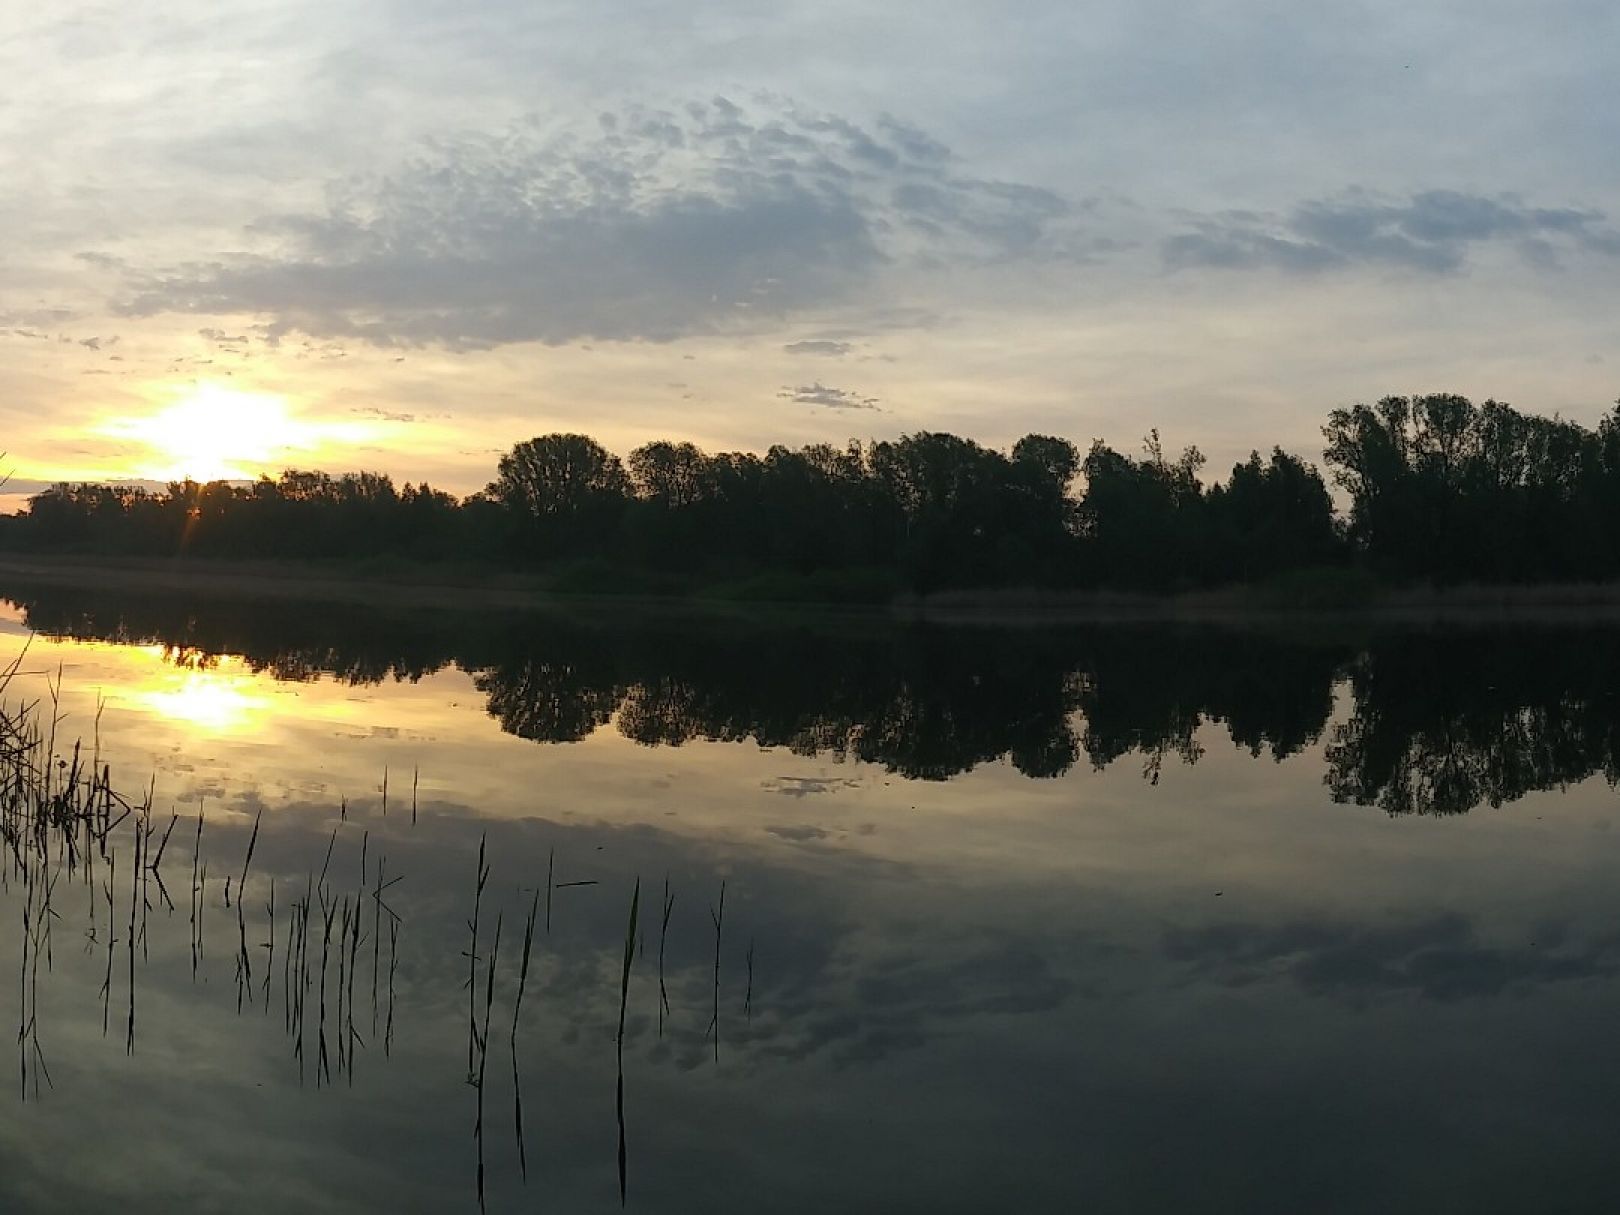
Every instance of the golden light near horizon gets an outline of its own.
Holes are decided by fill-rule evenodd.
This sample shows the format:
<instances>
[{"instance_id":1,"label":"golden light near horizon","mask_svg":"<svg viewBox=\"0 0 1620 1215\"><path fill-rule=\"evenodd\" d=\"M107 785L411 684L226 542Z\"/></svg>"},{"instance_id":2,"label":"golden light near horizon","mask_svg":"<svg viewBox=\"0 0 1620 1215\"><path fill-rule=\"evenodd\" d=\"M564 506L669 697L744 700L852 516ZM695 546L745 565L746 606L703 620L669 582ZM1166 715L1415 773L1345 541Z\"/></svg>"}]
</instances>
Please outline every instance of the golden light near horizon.
<instances>
[{"instance_id":1,"label":"golden light near horizon","mask_svg":"<svg viewBox=\"0 0 1620 1215\"><path fill-rule=\"evenodd\" d=\"M317 455L323 439L358 438L363 428L356 424L337 426L317 424L294 416L282 396L241 390L212 382L204 382L175 393L173 401L153 414L117 418L103 426L103 433L143 445L150 451L135 470L136 474L158 480L192 479L198 481L245 479L276 472L296 455Z\"/></svg>"},{"instance_id":2,"label":"golden light near horizon","mask_svg":"<svg viewBox=\"0 0 1620 1215\"><path fill-rule=\"evenodd\" d=\"M262 725L273 705L272 699L259 691L256 678L235 660L223 658L218 668L206 670L164 671L151 680L151 685L134 691L130 698L141 708L200 731L217 734L241 734L255 731Z\"/></svg>"}]
</instances>

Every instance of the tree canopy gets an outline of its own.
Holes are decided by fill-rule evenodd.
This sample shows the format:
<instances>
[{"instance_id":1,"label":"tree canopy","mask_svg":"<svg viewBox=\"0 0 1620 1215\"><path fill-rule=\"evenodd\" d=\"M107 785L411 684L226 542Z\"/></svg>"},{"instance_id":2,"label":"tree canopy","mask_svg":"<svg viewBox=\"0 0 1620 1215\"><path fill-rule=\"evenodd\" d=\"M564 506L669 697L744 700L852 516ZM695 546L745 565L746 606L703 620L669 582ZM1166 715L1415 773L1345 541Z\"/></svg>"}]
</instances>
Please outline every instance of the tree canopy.
<instances>
[{"instance_id":1,"label":"tree canopy","mask_svg":"<svg viewBox=\"0 0 1620 1215\"><path fill-rule=\"evenodd\" d=\"M586 560L616 573L692 583L816 579L863 594L989 586L1093 587L1164 591L1268 579L1292 571L1357 564L1394 579L1513 581L1610 578L1620 574L1620 409L1593 428L1519 412L1506 404L1438 393L1333 409L1324 428L1324 465L1347 507L1342 516L1318 467L1277 447L1236 464L1225 478L1205 478L1205 457L1194 447L1172 456L1154 430L1134 455L1095 440L1084 453L1066 438L1030 433L1004 452L949 433L924 431L890 440L710 454L689 442L651 441L621 458L585 434L555 433L524 440L503 455L487 488L462 500L425 484L397 488L386 474L297 471L253 482L178 482L156 492L120 485L60 484L32 497L23 513L0 521L0 543L22 550L254 558L459 560L524 570Z\"/></svg>"}]
</instances>

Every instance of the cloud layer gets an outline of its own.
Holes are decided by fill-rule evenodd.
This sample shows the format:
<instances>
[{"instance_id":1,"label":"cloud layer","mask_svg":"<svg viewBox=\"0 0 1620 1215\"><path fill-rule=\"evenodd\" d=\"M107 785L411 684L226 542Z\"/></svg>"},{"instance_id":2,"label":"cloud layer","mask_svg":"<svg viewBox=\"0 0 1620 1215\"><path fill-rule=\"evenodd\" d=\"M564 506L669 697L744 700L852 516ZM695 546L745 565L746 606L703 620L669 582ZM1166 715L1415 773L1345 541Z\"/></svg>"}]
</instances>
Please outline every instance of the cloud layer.
<instances>
[{"instance_id":1,"label":"cloud layer","mask_svg":"<svg viewBox=\"0 0 1620 1215\"><path fill-rule=\"evenodd\" d=\"M144 276L123 309L128 314L260 315L272 330L393 345L489 346L529 340L555 344L587 339L666 341L701 334L754 331L804 311L851 302L874 291L884 271L930 263L1072 256L1061 227L1074 208L1052 191L969 176L940 142L890 117L864 127L840 117L782 109L761 117L721 97L678 109L602 113L592 136L542 134L531 122L493 138L450 138L390 177L346 183L323 214L269 216L256 226L278 246L269 252L174 267Z\"/></svg>"},{"instance_id":2,"label":"cloud layer","mask_svg":"<svg viewBox=\"0 0 1620 1215\"><path fill-rule=\"evenodd\" d=\"M95 0L67 0L46 10L0 13L0 70L31 83L1 106L0 409L19 476L142 476L138 453L85 444L84 435L205 381L283 397L311 416L352 419L356 408L444 421L398 430L386 450L333 450L331 467L374 466L470 492L487 480L489 453L544 428L590 430L620 449L666 434L729 449L948 428L1000 446L1031 430L1130 443L1151 427L1208 451L1213 469L1274 442L1314 455L1325 410L1392 391L1455 390L1593 422L1615 395L1620 120L1609 101L1620 9L1594 0L1550 0L1536 8L1374 0L1282 12L1273 4L1029 0L1013 19L989 0L883 9L846 0L770 12L732 0L637 0L611 15L577 0L364 0L340 6L297 0L245 6L226 23L203 0L180 0L109 23Z\"/></svg>"},{"instance_id":3,"label":"cloud layer","mask_svg":"<svg viewBox=\"0 0 1620 1215\"><path fill-rule=\"evenodd\" d=\"M1192 219L1191 230L1169 237L1162 246L1166 264L1173 268L1255 269L1267 268L1306 273L1369 266L1389 267L1428 273L1448 273L1463 269L1471 255L1489 245L1508 244L1542 266L1554 266L1560 251L1620 257L1620 232L1608 224L1603 212L1591 209L1529 206L1513 195L1491 197L1444 189L1427 190L1397 201L1353 188L1337 197L1303 201L1280 218L1241 210Z\"/></svg>"}]
</instances>

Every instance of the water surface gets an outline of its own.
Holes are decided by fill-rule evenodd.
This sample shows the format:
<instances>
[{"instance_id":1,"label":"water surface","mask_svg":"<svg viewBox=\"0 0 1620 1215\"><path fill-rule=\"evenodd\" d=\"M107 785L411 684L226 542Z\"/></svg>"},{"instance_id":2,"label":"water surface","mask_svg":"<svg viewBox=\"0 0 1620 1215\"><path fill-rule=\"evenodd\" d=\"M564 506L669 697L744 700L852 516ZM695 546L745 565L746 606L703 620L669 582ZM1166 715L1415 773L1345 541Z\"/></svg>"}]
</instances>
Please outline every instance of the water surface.
<instances>
[{"instance_id":1,"label":"water surface","mask_svg":"<svg viewBox=\"0 0 1620 1215\"><path fill-rule=\"evenodd\" d=\"M7 696L38 701L67 763L94 755L169 841L157 874L175 905L133 883L134 818L110 834L115 869L58 866L46 969L30 989L22 915L39 941L38 897L11 882L0 973L18 976L19 1021L37 999L0 1145L0 1205L9 1210L309 1210L477 1210L479 1107L487 1209L604 1210L620 1202L621 1082L626 1207L650 1211L1606 1210L1620 1195L1612 1148L1620 985L1620 849L1612 830L1620 765L1620 632L1596 627L943 629L880 620L627 612L437 613L11 587L2 656L24 654ZM306 893L314 906L309 989L288 978L289 913ZM359 908L349 956L323 940L323 896L335 922ZM319 963L326 942L328 1069L320 1068ZM537 920L516 1034L513 1013L529 911ZM481 841L489 872L469 953ZM632 898L638 909L627 988L621 985Z\"/></svg>"}]
</instances>

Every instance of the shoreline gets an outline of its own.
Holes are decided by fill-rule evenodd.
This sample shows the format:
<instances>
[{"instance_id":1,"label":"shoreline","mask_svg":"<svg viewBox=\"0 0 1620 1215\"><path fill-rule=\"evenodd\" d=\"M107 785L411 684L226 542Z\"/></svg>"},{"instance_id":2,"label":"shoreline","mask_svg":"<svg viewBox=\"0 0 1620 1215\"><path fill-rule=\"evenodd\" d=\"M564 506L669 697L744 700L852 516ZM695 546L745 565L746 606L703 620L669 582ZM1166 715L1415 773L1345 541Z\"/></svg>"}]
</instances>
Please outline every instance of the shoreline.
<instances>
[{"instance_id":1,"label":"shoreline","mask_svg":"<svg viewBox=\"0 0 1620 1215\"><path fill-rule=\"evenodd\" d=\"M597 598L631 601L635 596L572 596L550 591L531 575L475 573L464 568L416 566L400 571L336 570L299 562L197 560L0 554L0 582L10 575L61 588L153 592L202 592L222 598L268 597L287 601L348 603L430 609L536 607Z\"/></svg>"},{"instance_id":2,"label":"shoreline","mask_svg":"<svg viewBox=\"0 0 1620 1215\"><path fill-rule=\"evenodd\" d=\"M1262 587L1242 586L1165 595L1110 591L1079 591L1018 588L903 594L885 604L755 601L702 594L590 593L558 591L547 586L542 575L419 565L397 570L333 569L297 562L232 561L0 554L0 593L7 577L60 588L157 593L203 593L225 599L271 598L293 602L337 602L381 607L515 610L605 608L723 614L780 613L973 625L1054 625L1066 623L1129 623L1356 622L1365 623L1620 622L1620 583L1386 588L1353 605L1316 605L1279 602Z\"/></svg>"}]
</instances>

